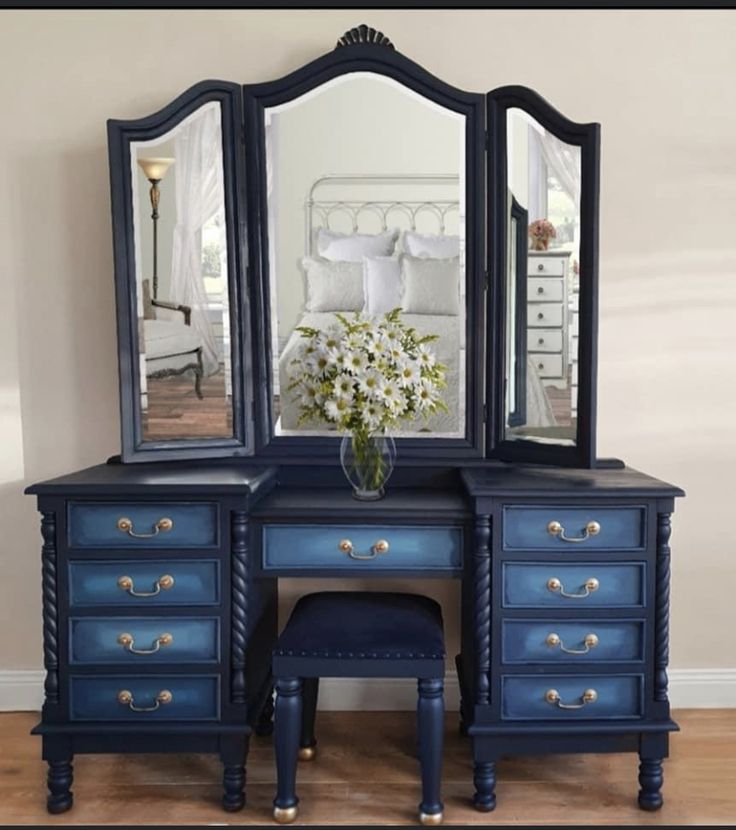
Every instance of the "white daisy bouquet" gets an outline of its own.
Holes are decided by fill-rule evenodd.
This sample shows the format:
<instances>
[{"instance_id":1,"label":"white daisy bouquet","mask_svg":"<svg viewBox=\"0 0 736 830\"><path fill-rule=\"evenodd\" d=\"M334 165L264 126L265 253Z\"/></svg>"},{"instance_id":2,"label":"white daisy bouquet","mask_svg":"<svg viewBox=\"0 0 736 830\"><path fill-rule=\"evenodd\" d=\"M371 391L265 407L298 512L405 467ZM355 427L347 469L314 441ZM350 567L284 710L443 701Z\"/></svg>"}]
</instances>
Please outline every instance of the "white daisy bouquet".
<instances>
[{"instance_id":1,"label":"white daisy bouquet","mask_svg":"<svg viewBox=\"0 0 736 830\"><path fill-rule=\"evenodd\" d=\"M323 421L352 436L354 455L365 462L371 437L384 434L402 420L409 420L421 416L428 417L439 410L448 411L440 392L445 386L446 367L438 362L428 344L438 339L436 335L422 335L401 320L401 309L397 308L377 319L358 312L351 317L336 313L336 322L324 331L308 327L297 327L304 340L289 368L290 386L300 410L300 422ZM375 477L380 477L380 469L374 469Z\"/></svg>"}]
</instances>

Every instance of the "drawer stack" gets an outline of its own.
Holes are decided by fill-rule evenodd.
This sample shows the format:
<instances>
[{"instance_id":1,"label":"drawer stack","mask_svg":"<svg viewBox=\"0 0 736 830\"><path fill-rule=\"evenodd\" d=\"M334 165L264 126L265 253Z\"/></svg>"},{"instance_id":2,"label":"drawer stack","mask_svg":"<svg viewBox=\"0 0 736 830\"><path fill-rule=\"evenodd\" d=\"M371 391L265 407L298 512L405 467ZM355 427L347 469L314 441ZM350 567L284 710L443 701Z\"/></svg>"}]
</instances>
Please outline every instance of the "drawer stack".
<instances>
[{"instance_id":1,"label":"drawer stack","mask_svg":"<svg viewBox=\"0 0 736 830\"><path fill-rule=\"evenodd\" d=\"M527 306L527 350L539 376L545 384L550 384L565 389L568 383L569 328L568 323L568 264L569 254L565 252L537 252L529 251L528 257Z\"/></svg>"},{"instance_id":2,"label":"drawer stack","mask_svg":"<svg viewBox=\"0 0 736 830\"><path fill-rule=\"evenodd\" d=\"M644 714L647 644L647 563L645 553L646 508L638 506L573 507L505 505L502 509L501 548L497 597L500 624L494 640L500 664L495 695L500 721L541 721L558 722L587 720L640 719Z\"/></svg>"},{"instance_id":3,"label":"drawer stack","mask_svg":"<svg viewBox=\"0 0 736 830\"><path fill-rule=\"evenodd\" d=\"M219 720L223 677L221 630L222 596L218 504L198 502L123 502L117 503L69 502L67 514L68 642L68 717L71 722L97 721L138 723L215 721Z\"/></svg>"}]
</instances>

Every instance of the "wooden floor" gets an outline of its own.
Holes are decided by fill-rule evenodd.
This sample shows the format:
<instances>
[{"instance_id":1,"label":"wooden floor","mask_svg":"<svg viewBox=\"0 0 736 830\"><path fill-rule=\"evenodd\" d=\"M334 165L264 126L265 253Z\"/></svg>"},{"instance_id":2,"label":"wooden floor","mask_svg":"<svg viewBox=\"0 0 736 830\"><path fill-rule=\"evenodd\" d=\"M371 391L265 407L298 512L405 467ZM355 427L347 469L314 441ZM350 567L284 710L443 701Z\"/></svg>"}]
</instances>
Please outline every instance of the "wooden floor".
<instances>
[{"instance_id":1,"label":"wooden floor","mask_svg":"<svg viewBox=\"0 0 736 830\"><path fill-rule=\"evenodd\" d=\"M196 397L193 375L188 374L163 378L147 378L148 410L143 416L143 436L147 440L199 437L232 437L232 406L225 394L225 378L222 368L218 373L203 378L201 384L203 399Z\"/></svg>"},{"instance_id":2,"label":"wooden floor","mask_svg":"<svg viewBox=\"0 0 736 830\"><path fill-rule=\"evenodd\" d=\"M634 755L562 756L510 759L499 763L496 812L480 815L471 808L472 776L468 741L457 734L456 716L448 716L444 772L445 824L469 825L528 823L558 825L587 824L730 824L736 820L736 710L684 710L674 713L683 730L672 738L671 758L665 764L664 808L658 813L645 813L636 808L637 760ZM27 734L38 718L30 713L0 714L0 824L235 824L271 824L271 803L274 793L274 769L271 739L253 739L248 768L247 806L241 813L229 814L220 810L220 764L211 756L158 755L142 756L80 756L75 759L74 808L62 816L49 816L45 810L45 766L40 759L40 740ZM318 714L318 760L299 766L300 821L307 825L414 824L419 794L412 713L328 713Z\"/></svg>"}]
</instances>

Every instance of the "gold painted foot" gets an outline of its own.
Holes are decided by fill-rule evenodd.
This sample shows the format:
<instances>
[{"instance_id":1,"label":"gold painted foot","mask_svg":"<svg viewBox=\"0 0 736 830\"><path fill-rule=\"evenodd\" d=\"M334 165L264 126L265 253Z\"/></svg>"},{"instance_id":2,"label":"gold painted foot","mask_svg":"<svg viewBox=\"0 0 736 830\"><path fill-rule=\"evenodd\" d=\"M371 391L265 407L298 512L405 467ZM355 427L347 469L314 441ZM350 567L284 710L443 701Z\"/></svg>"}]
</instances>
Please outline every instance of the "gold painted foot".
<instances>
[{"instance_id":1,"label":"gold painted foot","mask_svg":"<svg viewBox=\"0 0 736 830\"><path fill-rule=\"evenodd\" d=\"M314 760L316 756L316 744L308 747L300 747L298 753L299 762L300 761L306 762Z\"/></svg>"},{"instance_id":2,"label":"gold painted foot","mask_svg":"<svg viewBox=\"0 0 736 830\"><path fill-rule=\"evenodd\" d=\"M419 815L419 820L422 825L427 826L440 826L443 822L443 812L432 814L427 814L420 812Z\"/></svg>"},{"instance_id":3,"label":"gold painted foot","mask_svg":"<svg viewBox=\"0 0 736 830\"><path fill-rule=\"evenodd\" d=\"M293 822L297 818L298 812L298 806L293 806L288 808L284 808L274 807L273 816L276 822L280 824L288 824Z\"/></svg>"}]
</instances>

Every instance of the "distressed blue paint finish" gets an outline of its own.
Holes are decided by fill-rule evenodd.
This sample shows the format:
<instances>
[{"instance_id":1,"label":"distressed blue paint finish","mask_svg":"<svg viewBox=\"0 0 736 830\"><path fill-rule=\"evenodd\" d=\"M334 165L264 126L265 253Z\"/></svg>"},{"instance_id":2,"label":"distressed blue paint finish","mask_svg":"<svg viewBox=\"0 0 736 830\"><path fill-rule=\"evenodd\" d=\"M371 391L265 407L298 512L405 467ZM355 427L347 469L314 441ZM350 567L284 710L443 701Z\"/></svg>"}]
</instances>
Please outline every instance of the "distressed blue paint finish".
<instances>
[{"instance_id":1,"label":"distressed blue paint finish","mask_svg":"<svg viewBox=\"0 0 736 830\"><path fill-rule=\"evenodd\" d=\"M457 527L429 527L350 525L283 525L264 525L263 534L263 569L277 569L298 568L305 571L328 568L335 571L359 571L419 569L426 571L459 569L462 564L462 530ZM366 560L356 559L341 551L339 545L342 540L351 540L355 555L370 556L373 552L373 547L380 539L389 542L389 551Z\"/></svg>"},{"instance_id":2,"label":"distressed blue paint finish","mask_svg":"<svg viewBox=\"0 0 736 830\"><path fill-rule=\"evenodd\" d=\"M218 562L214 560L159 560L149 561L94 561L72 562L69 566L70 606L77 607L94 605L109 606L138 606L213 605L219 603L219 579ZM141 592L153 592L158 579L166 574L174 577L174 584L168 590L161 590L156 596L136 597L118 587L118 579L122 576L129 576L133 581L134 589Z\"/></svg>"},{"instance_id":3,"label":"distressed blue paint finish","mask_svg":"<svg viewBox=\"0 0 736 830\"><path fill-rule=\"evenodd\" d=\"M611 563L593 562L574 564L551 561L546 563L529 563L503 562L503 603L504 607L547 608L551 607L583 610L594 607L642 607L644 603L645 563ZM548 580L554 577L559 578L566 593L584 593L586 581L595 577L599 582L599 588L583 597L569 598L562 596L560 592L548 590Z\"/></svg>"},{"instance_id":4,"label":"distressed blue paint finish","mask_svg":"<svg viewBox=\"0 0 736 830\"><path fill-rule=\"evenodd\" d=\"M644 652L643 621L616 621L598 620L594 618L582 621L556 620L505 620L502 624L502 658L505 663L536 663L547 662L579 664L604 661L642 661ZM584 651L586 635L595 634L598 638L598 643L584 654L568 654L558 645L549 645L546 640L550 633L556 633L565 649Z\"/></svg>"},{"instance_id":5,"label":"distressed blue paint finish","mask_svg":"<svg viewBox=\"0 0 736 830\"><path fill-rule=\"evenodd\" d=\"M68 525L69 547L76 548L104 547L129 548L177 548L212 547L217 545L217 506L213 503L85 503L72 502L69 506ZM133 523L133 532L140 534L153 534L157 522L164 517L173 520L172 530L159 532L147 538L138 538L118 529L117 522L122 517L129 518Z\"/></svg>"},{"instance_id":6,"label":"distressed blue paint finish","mask_svg":"<svg viewBox=\"0 0 736 830\"><path fill-rule=\"evenodd\" d=\"M110 618L84 617L70 620L70 662L74 664L104 663L146 665L160 663L211 663L219 660L219 622L218 618L182 619L161 617L145 618L116 617ZM164 633L170 634L172 639L168 645L159 645L154 654L136 654L117 641L121 633L130 634L134 640L132 647L138 650L148 650L156 647L157 640Z\"/></svg>"},{"instance_id":7,"label":"distressed blue paint finish","mask_svg":"<svg viewBox=\"0 0 736 830\"><path fill-rule=\"evenodd\" d=\"M507 720L521 719L530 720L566 720L626 718L640 717L642 713L643 675L563 675L547 674L542 676L506 676L502 678L502 719ZM563 709L546 701L545 695L552 688L559 692L561 702L567 704L579 704L585 690L594 689L598 695L597 700L577 709Z\"/></svg>"},{"instance_id":8,"label":"distressed blue paint finish","mask_svg":"<svg viewBox=\"0 0 736 830\"><path fill-rule=\"evenodd\" d=\"M215 676L154 675L140 676L97 676L71 676L70 681L70 707L71 719L75 721L85 720L153 722L160 721L191 721L216 720L219 714L219 678ZM122 690L129 690L133 695L133 703L138 707L151 707L155 705L157 695L163 690L169 690L173 696L169 704L161 705L154 711L137 713L118 701L118 693Z\"/></svg>"},{"instance_id":9,"label":"distressed blue paint finish","mask_svg":"<svg viewBox=\"0 0 736 830\"><path fill-rule=\"evenodd\" d=\"M565 507L547 506L538 508L509 506L504 509L503 534L503 545L505 550L554 550L567 553L583 553L590 549L602 550L607 549L636 550L644 546L645 509L640 507ZM559 536L548 533L548 524L552 521L559 521L564 527L566 537L584 537L586 525L593 521L600 523L600 532L578 543L565 541Z\"/></svg>"}]
</instances>

